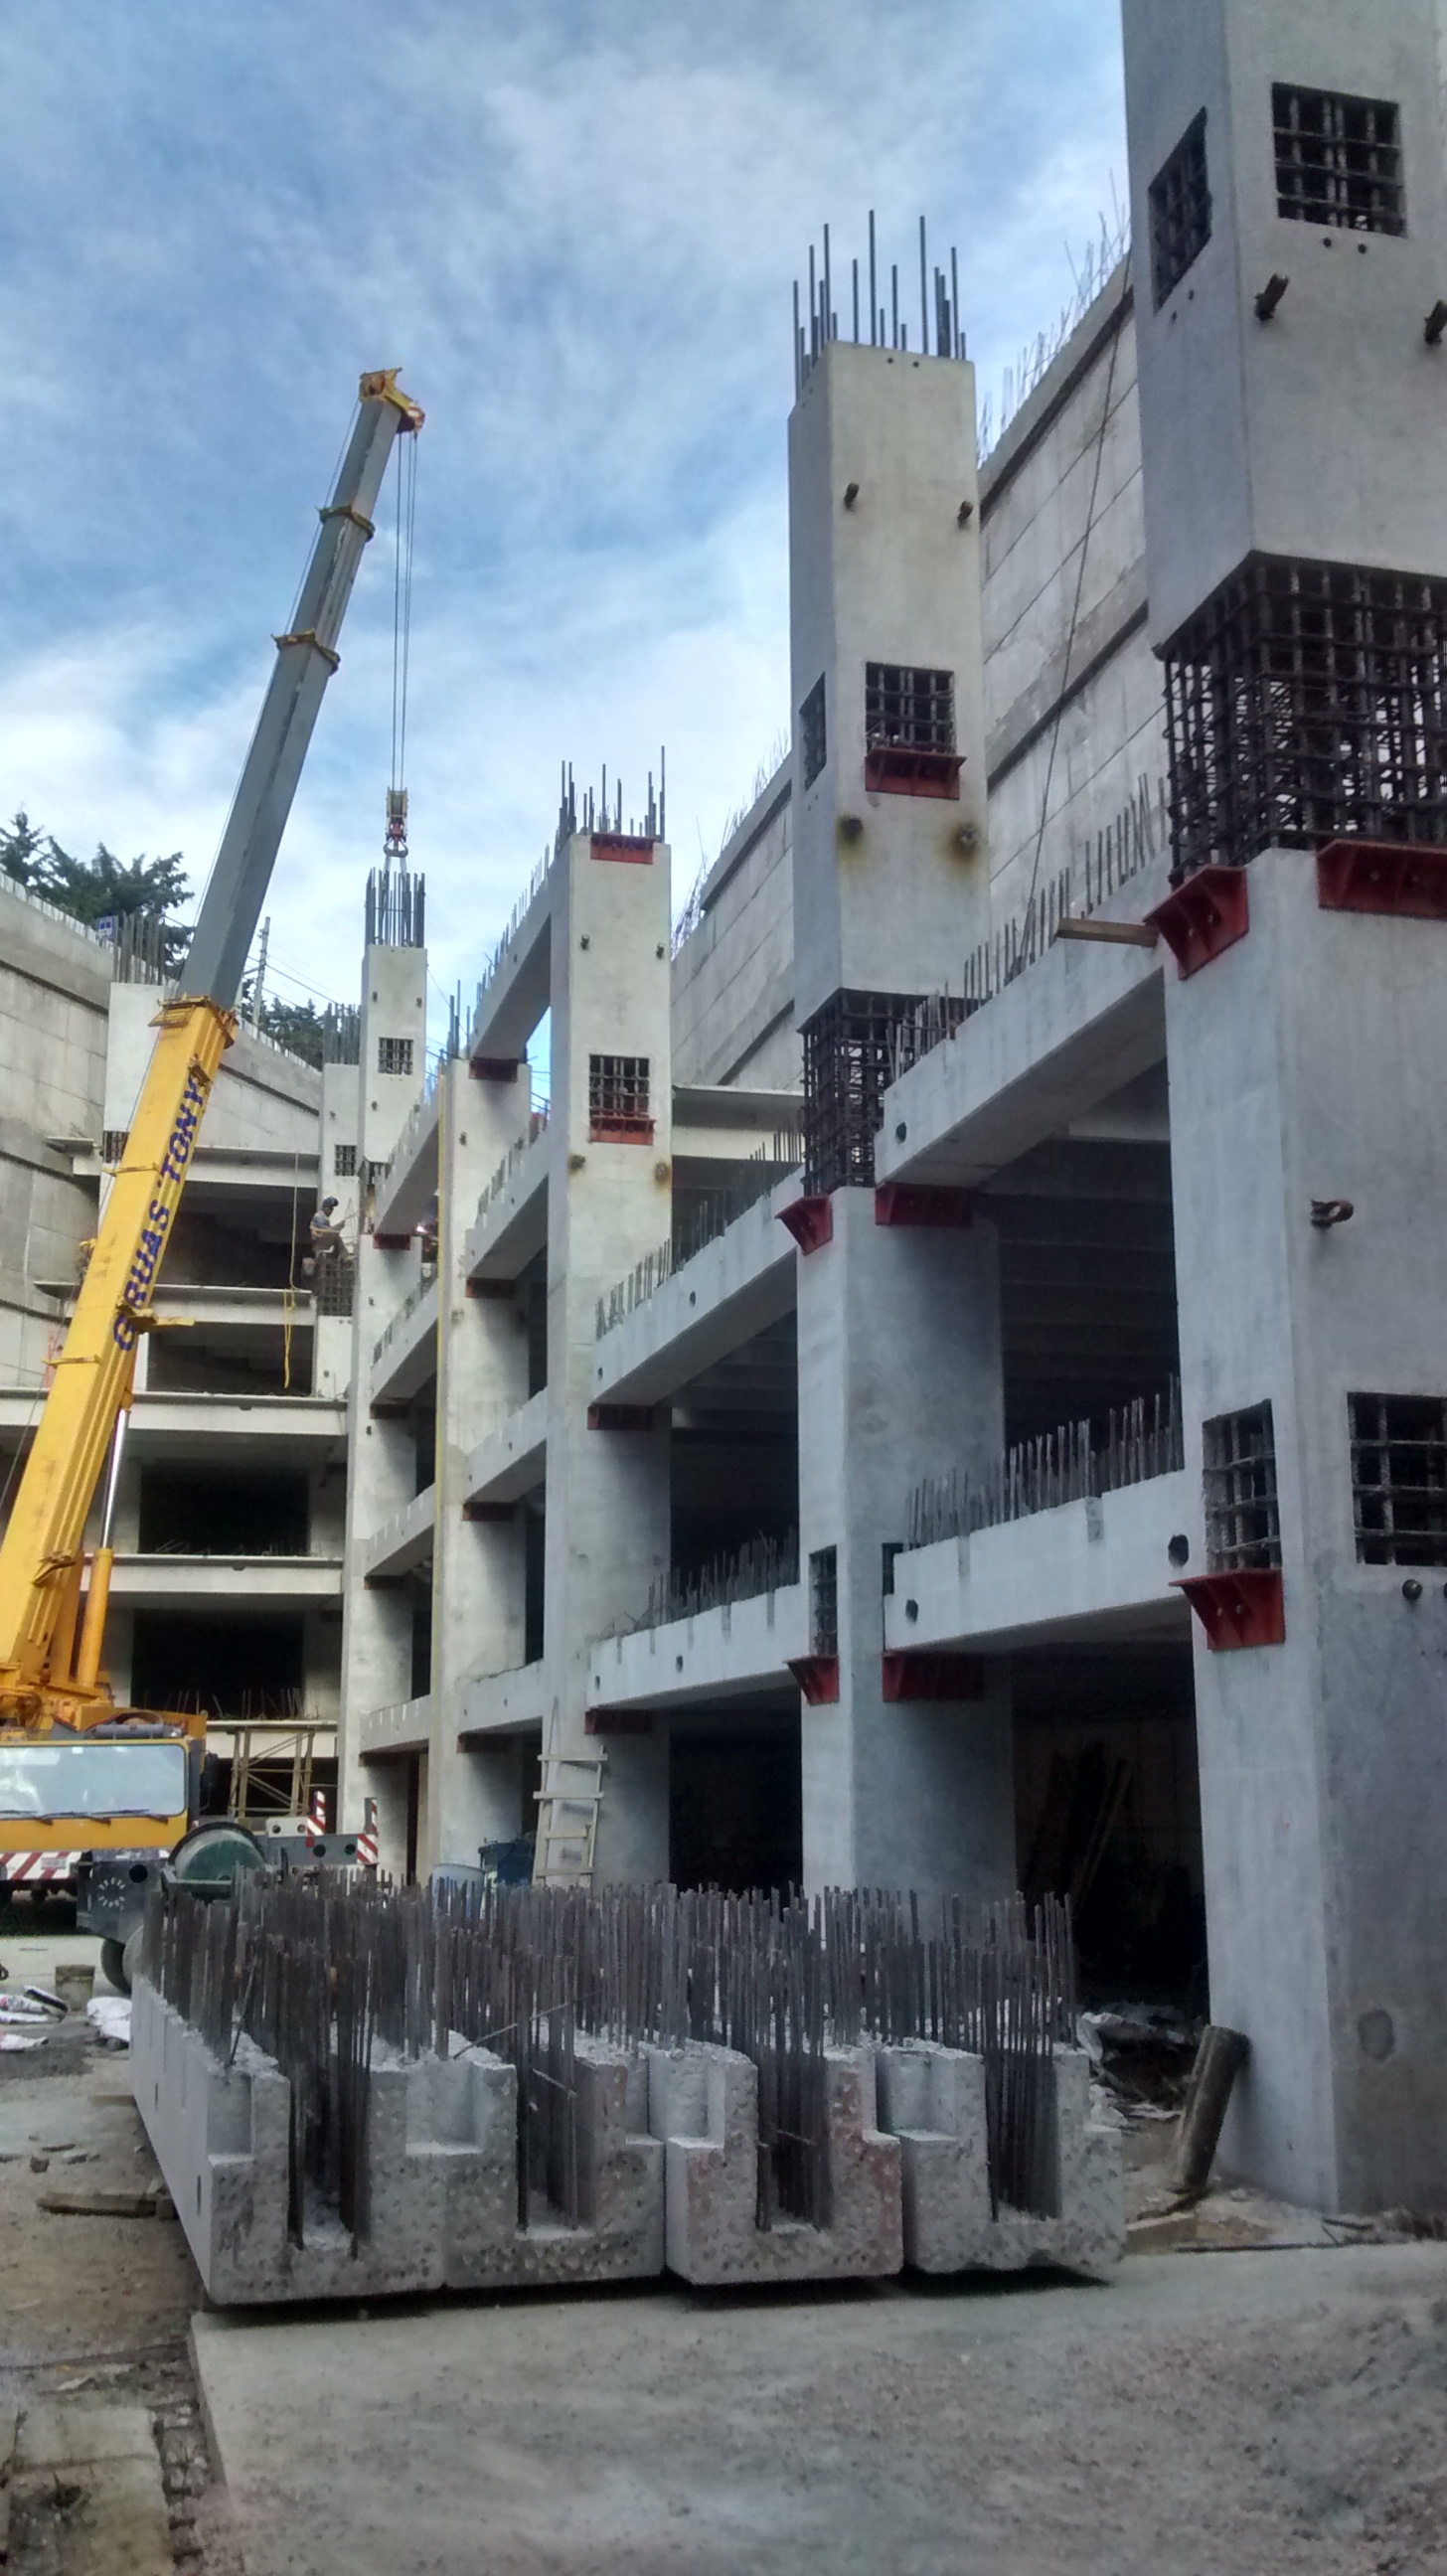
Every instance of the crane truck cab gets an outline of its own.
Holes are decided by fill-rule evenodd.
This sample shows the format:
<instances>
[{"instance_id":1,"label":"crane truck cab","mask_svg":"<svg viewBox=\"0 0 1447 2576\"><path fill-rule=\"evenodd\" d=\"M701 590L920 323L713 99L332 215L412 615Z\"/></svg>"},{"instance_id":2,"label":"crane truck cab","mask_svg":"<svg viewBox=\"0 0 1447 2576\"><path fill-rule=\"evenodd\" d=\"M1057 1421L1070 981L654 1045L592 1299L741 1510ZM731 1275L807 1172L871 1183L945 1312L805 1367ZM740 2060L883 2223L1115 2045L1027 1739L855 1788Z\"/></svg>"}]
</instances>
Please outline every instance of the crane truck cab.
<instances>
[{"instance_id":1,"label":"crane truck cab","mask_svg":"<svg viewBox=\"0 0 1447 2576\"><path fill-rule=\"evenodd\" d=\"M9 1730L0 1736L0 1874L7 1888L39 1884L77 1894L79 1927L102 1935L106 1972L117 1984L123 1944L143 1911L145 1886L197 1820L205 1749L205 1716L170 1718L147 1712L121 1710L103 1723L77 1731L57 1724L38 1735Z\"/></svg>"}]
</instances>

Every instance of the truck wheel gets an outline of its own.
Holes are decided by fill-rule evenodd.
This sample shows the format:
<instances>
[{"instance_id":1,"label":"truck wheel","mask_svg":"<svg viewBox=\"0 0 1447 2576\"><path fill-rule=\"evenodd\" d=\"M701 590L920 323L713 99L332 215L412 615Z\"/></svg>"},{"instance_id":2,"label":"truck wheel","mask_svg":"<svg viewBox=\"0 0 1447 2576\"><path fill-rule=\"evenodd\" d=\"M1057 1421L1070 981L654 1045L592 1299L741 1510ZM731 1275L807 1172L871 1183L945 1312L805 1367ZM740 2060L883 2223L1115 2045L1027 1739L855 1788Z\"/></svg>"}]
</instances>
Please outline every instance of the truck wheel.
<instances>
[{"instance_id":1,"label":"truck wheel","mask_svg":"<svg viewBox=\"0 0 1447 2576\"><path fill-rule=\"evenodd\" d=\"M112 1986L122 1993L130 1993L130 1983L125 1964L125 1946L118 1940L107 1937L101 1942L101 1964L104 1975Z\"/></svg>"},{"instance_id":2,"label":"truck wheel","mask_svg":"<svg viewBox=\"0 0 1447 2576\"><path fill-rule=\"evenodd\" d=\"M138 1925L131 1933L124 1944L122 1956L122 1982L124 1993L131 1994L136 1976L140 1973L144 1938L144 1925Z\"/></svg>"}]
</instances>

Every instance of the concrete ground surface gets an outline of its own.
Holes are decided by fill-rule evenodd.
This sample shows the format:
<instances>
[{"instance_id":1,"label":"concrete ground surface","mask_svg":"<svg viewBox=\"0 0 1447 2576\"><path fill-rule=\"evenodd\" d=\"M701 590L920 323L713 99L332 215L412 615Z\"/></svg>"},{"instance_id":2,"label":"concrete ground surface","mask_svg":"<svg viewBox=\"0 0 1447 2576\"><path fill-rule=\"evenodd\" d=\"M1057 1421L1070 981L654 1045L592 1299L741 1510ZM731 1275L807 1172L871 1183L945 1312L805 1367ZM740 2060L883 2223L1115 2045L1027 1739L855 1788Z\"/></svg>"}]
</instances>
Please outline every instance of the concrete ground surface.
<instances>
[{"instance_id":1,"label":"concrete ground surface","mask_svg":"<svg viewBox=\"0 0 1447 2576\"><path fill-rule=\"evenodd\" d=\"M1043 2280L947 2289L896 2283L868 2293L727 2296L659 2290L557 2301L416 2305L367 2316L198 2317L192 2335L208 2423L250 2576L759 2576L1215 2576L1424 2576L1447 2567L1447 2246L1422 2245L1131 2257L1105 2289Z\"/></svg>"}]
</instances>

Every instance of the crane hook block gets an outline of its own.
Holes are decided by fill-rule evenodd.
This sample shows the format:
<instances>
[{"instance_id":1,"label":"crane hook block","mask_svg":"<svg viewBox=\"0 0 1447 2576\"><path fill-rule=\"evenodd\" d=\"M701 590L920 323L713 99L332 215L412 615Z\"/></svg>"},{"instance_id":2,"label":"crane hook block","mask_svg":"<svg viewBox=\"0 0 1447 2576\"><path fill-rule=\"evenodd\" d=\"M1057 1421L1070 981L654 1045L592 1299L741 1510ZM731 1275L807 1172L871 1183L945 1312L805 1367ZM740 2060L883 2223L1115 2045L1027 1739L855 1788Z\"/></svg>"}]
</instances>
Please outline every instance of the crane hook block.
<instances>
[{"instance_id":1,"label":"crane hook block","mask_svg":"<svg viewBox=\"0 0 1447 2576\"><path fill-rule=\"evenodd\" d=\"M362 373L359 383L359 400L379 400L392 403L402 415L401 428L414 432L419 431L425 421L425 412L397 385L398 367Z\"/></svg>"}]
</instances>

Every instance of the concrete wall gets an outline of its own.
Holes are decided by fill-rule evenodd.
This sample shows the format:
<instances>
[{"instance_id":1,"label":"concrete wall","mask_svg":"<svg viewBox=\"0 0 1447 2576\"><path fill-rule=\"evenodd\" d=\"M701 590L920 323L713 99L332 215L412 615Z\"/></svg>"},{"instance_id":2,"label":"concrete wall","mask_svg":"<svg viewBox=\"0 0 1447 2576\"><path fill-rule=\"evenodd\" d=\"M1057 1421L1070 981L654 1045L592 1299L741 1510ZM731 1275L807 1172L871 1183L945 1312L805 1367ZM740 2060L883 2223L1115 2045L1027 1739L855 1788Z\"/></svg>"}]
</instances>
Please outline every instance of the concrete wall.
<instances>
[{"instance_id":1,"label":"concrete wall","mask_svg":"<svg viewBox=\"0 0 1447 2576\"><path fill-rule=\"evenodd\" d=\"M982 469L983 597L992 916L1012 917L1115 822L1145 777L1153 787L1165 772L1163 689L1147 637L1143 510L1133 296L1123 267L1096 299Z\"/></svg>"},{"instance_id":2,"label":"concrete wall","mask_svg":"<svg viewBox=\"0 0 1447 2576\"><path fill-rule=\"evenodd\" d=\"M79 1243L95 1228L95 1186L74 1180L69 1159L48 1140L69 1137L98 1142L101 1126L111 959L97 941L0 878L0 1384L37 1389L64 1309L37 1284L73 1280Z\"/></svg>"},{"instance_id":3,"label":"concrete wall","mask_svg":"<svg viewBox=\"0 0 1447 2576\"><path fill-rule=\"evenodd\" d=\"M680 1084L738 1084L796 1090L802 1087L801 1047L794 1025L792 955L792 761L775 771L728 839L703 885L701 918L678 950L671 975L674 1078Z\"/></svg>"}]
</instances>

